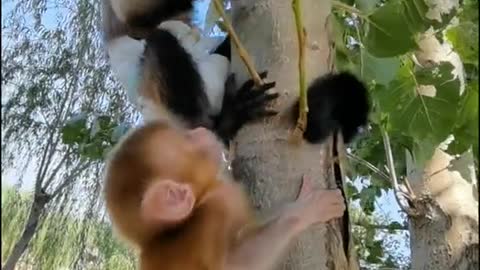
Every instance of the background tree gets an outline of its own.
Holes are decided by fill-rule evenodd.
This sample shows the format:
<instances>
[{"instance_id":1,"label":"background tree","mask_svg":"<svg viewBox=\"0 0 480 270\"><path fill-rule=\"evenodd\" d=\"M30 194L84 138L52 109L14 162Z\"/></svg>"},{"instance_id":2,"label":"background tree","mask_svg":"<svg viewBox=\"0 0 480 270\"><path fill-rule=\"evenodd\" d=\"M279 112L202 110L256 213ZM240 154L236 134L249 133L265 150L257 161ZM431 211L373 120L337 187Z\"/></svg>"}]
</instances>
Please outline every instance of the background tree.
<instances>
[{"instance_id":1,"label":"background tree","mask_svg":"<svg viewBox=\"0 0 480 270\"><path fill-rule=\"evenodd\" d=\"M99 199L101 173L103 155L121 134L114 123L134 118L135 114L126 104L124 96L109 76L109 68L105 62L98 32L99 12L99 2L86 1L4 1L1 6L8 11L8 16L4 16L2 52L2 95L6 101L2 105L2 175L6 167L20 172L19 180L27 176L21 172L28 171L33 191L25 223L14 224L23 229L14 245L2 246L3 269L13 269L29 245L35 234L42 239L43 253L62 246L62 233L69 229L67 222L73 218L79 221L75 224L77 232L71 242L76 249L72 262L82 263L86 242L85 238L89 231L89 221L104 216ZM32 252L30 259L48 269L56 265L48 261L54 258L43 256L42 252ZM53 231L42 236L36 233L44 229ZM59 249L56 256L69 255ZM45 222L53 217L57 222Z\"/></svg>"}]
</instances>

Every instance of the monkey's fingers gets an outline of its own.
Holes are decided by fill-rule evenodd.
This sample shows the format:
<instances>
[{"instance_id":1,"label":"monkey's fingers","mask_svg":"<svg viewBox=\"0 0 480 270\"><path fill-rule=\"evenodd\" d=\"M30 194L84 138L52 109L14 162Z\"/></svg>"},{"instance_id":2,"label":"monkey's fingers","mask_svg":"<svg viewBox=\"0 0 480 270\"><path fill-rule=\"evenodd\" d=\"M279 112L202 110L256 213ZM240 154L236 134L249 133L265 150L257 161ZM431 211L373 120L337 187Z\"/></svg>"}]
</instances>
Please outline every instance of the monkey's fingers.
<instances>
[{"instance_id":1,"label":"monkey's fingers","mask_svg":"<svg viewBox=\"0 0 480 270\"><path fill-rule=\"evenodd\" d=\"M277 82L272 82L264 85L264 86L257 90L253 91L245 89L241 91L238 92L238 97L241 101L242 100L246 101L255 99L261 96L267 95L265 92L274 87L275 87L276 83ZM274 95L274 93L269 94L272 95Z\"/></svg>"},{"instance_id":2,"label":"monkey's fingers","mask_svg":"<svg viewBox=\"0 0 480 270\"><path fill-rule=\"evenodd\" d=\"M264 91L266 91L270 89L275 87L276 86L276 82L274 81L275 82L265 83L259 88L259 90Z\"/></svg>"},{"instance_id":3,"label":"monkey's fingers","mask_svg":"<svg viewBox=\"0 0 480 270\"><path fill-rule=\"evenodd\" d=\"M234 84L236 80L236 77L234 73L232 73L228 75L226 82L228 84L232 84L232 83Z\"/></svg>"},{"instance_id":4,"label":"monkey's fingers","mask_svg":"<svg viewBox=\"0 0 480 270\"><path fill-rule=\"evenodd\" d=\"M256 120L277 115L278 113L277 111L265 109L266 108L258 108L260 109L256 109L249 112L246 117L250 121Z\"/></svg>"},{"instance_id":5,"label":"monkey's fingers","mask_svg":"<svg viewBox=\"0 0 480 270\"><path fill-rule=\"evenodd\" d=\"M268 75L268 71L266 70L264 71L260 73L259 72L259 76L262 80L265 79Z\"/></svg>"},{"instance_id":6,"label":"monkey's fingers","mask_svg":"<svg viewBox=\"0 0 480 270\"><path fill-rule=\"evenodd\" d=\"M248 91L252 90L255 86L255 80L253 79L249 79L243 84L239 91ZM266 78L268 74L268 71L263 71L263 72L259 74L259 76L262 80ZM262 86L264 85L263 83Z\"/></svg>"},{"instance_id":7,"label":"monkey's fingers","mask_svg":"<svg viewBox=\"0 0 480 270\"><path fill-rule=\"evenodd\" d=\"M267 94L263 93L265 94L255 96L249 99L243 103L244 109L246 110L254 108L258 108L263 107L269 102L279 97L279 93Z\"/></svg>"},{"instance_id":8,"label":"monkey's fingers","mask_svg":"<svg viewBox=\"0 0 480 270\"><path fill-rule=\"evenodd\" d=\"M248 80L243 84L239 90L240 91L249 91L254 87L255 83L253 79L250 79Z\"/></svg>"}]
</instances>

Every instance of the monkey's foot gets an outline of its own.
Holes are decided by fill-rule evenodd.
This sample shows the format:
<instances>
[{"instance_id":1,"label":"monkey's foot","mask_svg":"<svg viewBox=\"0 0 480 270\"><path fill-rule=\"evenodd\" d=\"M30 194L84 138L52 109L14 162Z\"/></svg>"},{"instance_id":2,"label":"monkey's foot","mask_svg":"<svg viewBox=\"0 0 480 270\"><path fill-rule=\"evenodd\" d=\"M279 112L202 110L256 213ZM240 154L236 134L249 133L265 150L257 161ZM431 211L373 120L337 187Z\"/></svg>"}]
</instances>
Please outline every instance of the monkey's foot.
<instances>
[{"instance_id":1,"label":"monkey's foot","mask_svg":"<svg viewBox=\"0 0 480 270\"><path fill-rule=\"evenodd\" d=\"M274 100L279 97L279 93L268 93L268 91L276 86L276 82L263 83L265 84L258 86L254 85L254 80L250 79L242 85L242 87L238 90L233 99L238 121L243 121L243 124L261 118L276 115L276 111L267 108L269 102ZM262 79L266 78L269 72L265 71L259 74Z\"/></svg>"},{"instance_id":2,"label":"monkey's foot","mask_svg":"<svg viewBox=\"0 0 480 270\"><path fill-rule=\"evenodd\" d=\"M256 120L266 117L275 115L279 112L267 108L269 102L274 100L279 97L279 93L269 93L267 92L277 84L274 82L265 83L260 86L255 86L254 81L251 79L244 83L238 91L234 91L235 79L234 74L231 74L227 80L226 85L226 91L222 108L222 111L216 121L216 130L218 135L225 141L230 140L244 124ZM266 78L268 73L266 71L259 74L262 79Z\"/></svg>"}]
</instances>

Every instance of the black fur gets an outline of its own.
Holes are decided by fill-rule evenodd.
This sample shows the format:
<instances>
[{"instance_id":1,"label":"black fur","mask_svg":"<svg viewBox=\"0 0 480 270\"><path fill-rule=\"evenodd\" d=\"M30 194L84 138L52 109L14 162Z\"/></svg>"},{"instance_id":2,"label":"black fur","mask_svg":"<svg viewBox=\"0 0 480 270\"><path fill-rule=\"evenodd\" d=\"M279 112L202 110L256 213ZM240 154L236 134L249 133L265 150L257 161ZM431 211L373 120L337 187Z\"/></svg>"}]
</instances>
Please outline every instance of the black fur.
<instances>
[{"instance_id":1,"label":"black fur","mask_svg":"<svg viewBox=\"0 0 480 270\"><path fill-rule=\"evenodd\" d=\"M308 87L308 103L309 111L307 119L307 127L304 133L304 139L311 143L320 143L337 130L341 130L345 143L349 143L357 134L360 127L367 125L369 110L369 102L367 90L364 84L353 75L347 72L342 72L337 74L328 74L317 79ZM298 110L295 110L295 120L298 116Z\"/></svg>"},{"instance_id":2,"label":"black fur","mask_svg":"<svg viewBox=\"0 0 480 270\"><path fill-rule=\"evenodd\" d=\"M245 123L267 116L275 114L275 112L265 109L266 103L278 97L278 94L266 94L267 90L275 86L275 83L268 83L256 90L252 79L248 81L236 92L234 76L230 76L225 85L225 93L221 111L219 115L213 117L208 115L210 105L204 89L203 81L192 58L179 43L177 39L167 31L157 29L146 39L145 65L151 65L152 70L157 70L157 81L162 83L158 89L161 99L170 111L181 118L187 125L188 129L202 126L211 130L227 144ZM267 76L267 72L263 72L260 77L264 78Z\"/></svg>"},{"instance_id":3,"label":"black fur","mask_svg":"<svg viewBox=\"0 0 480 270\"><path fill-rule=\"evenodd\" d=\"M214 128L218 135L227 146L230 139L231 140L242 126L247 123L261 118L275 115L277 112L266 108L267 103L277 98L279 95L278 93L268 94L267 91L275 86L275 82L267 83L257 88L254 85L254 81L251 79L244 83L239 90L235 90L235 77L232 73L227 80L225 88L225 93L221 111L219 115L214 118L215 127ZM266 78L268 73L266 71L259 74L262 79Z\"/></svg>"},{"instance_id":4,"label":"black fur","mask_svg":"<svg viewBox=\"0 0 480 270\"><path fill-rule=\"evenodd\" d=\"M154 74L158 76L157 81L161 83L158 90L161 98L166 104L167 108L176 115L181 117L191 128L199 125L206 126L210 125L204 122L209 119L208 113L209 103L205 93L202 79L197 70L195 63L191 57L170 32L163 30L157 29L147 38L146 42L145 61L151 61L146 65L151 65L152 70L158 70Z\"/></svg>"},{"instance_id":5,"label":"black fur","mask_svg":"<svg viewBox=\"0 0 480 270\"><path fill-rule=\"evenodd\" d=\"M211 53L216 54L217 54L221 55L225 57L230 61L231 59L231 49L230 40L230 36L227 35L223 42Z\"/></svg>"},{"instance_id":6,"label":"black fur","mask_svg":"<svg viewBox=\"0 0 480 270\"><path fill-rule=\"evenodd\" d=\"M133 27L153 29L160 23L182 13L190 12L193 8L193 0L155 0L159 2L164 2L161 4L157 4L156 7L148 11L143 11L139 14L134 14L128 18L127 24Z\"/></svg>"}]
</instances>

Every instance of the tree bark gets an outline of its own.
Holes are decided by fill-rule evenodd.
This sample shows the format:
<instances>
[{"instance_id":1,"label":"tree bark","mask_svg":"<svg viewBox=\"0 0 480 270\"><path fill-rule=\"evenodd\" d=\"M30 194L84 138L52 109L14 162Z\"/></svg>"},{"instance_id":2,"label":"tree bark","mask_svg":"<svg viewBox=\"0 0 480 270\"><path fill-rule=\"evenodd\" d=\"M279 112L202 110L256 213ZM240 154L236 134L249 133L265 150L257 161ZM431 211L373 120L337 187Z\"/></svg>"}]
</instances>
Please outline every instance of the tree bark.
<instances>
[{"instance_id":1,"label":"tree bark","mask_svg":"<svg viewBox=\"0 0 480 270\"><path fill-rule=\"evenodd\" d=\"M468 270L479 269L478 198L478 180L476 176L472 151L468 151L457 158L444 152L447 142L437 148L429 162L422 168L415 166L410 156L407 156L407 176L417 197L414 201L414 206L419 214L410 218L411 251L412 257L412 269L437 269ZM454 73L458 75L457 79L462 81L460 92L463 92L463 68L460 58L449 48L448 44L441 44L434 35L432 30L423 35L419 42L420 51L416 55L420 64L426 66L444 61L450 61L455 67Z\"/></svg>"},{"instance_id":2,"label":"tree bark","mask_svg":"<svg viewBox=\"0 0 480 270\"><path fill-rule=\"evenodd\" d=\"M412 269L438 269L467 270L479 269L478 200L478 194L477 181L473 165L473 156L471 151L464 154L457 160L440 149L437 149L434 155L426 167L421 169L409 167L412 172L409 176L414 192L421 195L415 202L415 208L420 210L420 215L410 218L411 249L412 255ZM446 169L449 164L452 166Z\"/></svg>"},{"instance_id":3,"label":"tree bark","mask_svg":"<svg viewBox=\"0 0 480 270\"><path fill-rule=\"evenodd\" d=\"M299 146L290 144L289 139L295 124L288 120L289 109L298 96L299 83L298 78L298 44L291 1L265 0L232 0L232 20L239 37L252 57L258 71L269 70L268 80L275 80L277 84L276 89L281 95L273 108L281 112L278 116L246 126L239 133L232 147L233 160L232 165L234 177L246 185L255 207L260 211L275 208L287 202L295 199L299 191L302 175L306 174L315 179L320 188L334 187L334 180L330 178L327 143L321 146L304 144ZM349 267L341 245L340 222L332 222L327 225L322 225L305 232L293 246L280 269L320 270L325 269L358 269L357 259L350 259L352 266ZM306 67L307 82L328 71L331 66L330 60L333 54L330 45L327 19L331 9L330 1L303 0L304 22L307 34ZM232 72L236 74L239 83L247 79L246 70L238 56L233 54Z\"/></svg>"},{"instance_id":4,"label":"tree bark","mask_svg":"<svg viewBox=\"0 0 480 270\"><path fill-rule=\"evenodd\" d=\"M50 199L46 194L40 194L39 196L35 196L34 201L33 199L31 210L28 217L27 222L21 235L21 236L15 245L6 262L2 268L2 270L14 270L17 264L21 257L24 253L37 230L38 225L41 217L46 205Z\"/></svg>"}]
</instances>

